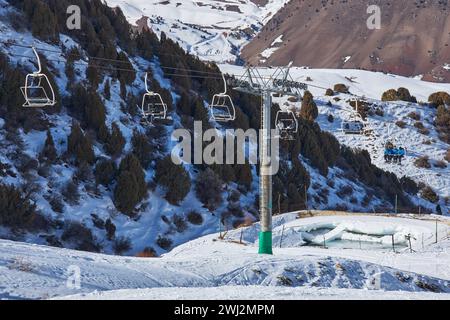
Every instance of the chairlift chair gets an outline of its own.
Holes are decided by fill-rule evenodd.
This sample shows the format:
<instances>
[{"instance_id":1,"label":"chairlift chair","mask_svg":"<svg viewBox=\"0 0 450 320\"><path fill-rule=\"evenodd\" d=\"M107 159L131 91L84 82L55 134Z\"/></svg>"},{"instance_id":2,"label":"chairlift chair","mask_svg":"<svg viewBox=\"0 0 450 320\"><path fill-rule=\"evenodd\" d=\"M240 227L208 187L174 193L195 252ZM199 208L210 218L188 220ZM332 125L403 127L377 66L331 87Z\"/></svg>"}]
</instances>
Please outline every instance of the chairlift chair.
<instances>
[{"instance_id":1,"label":"chairlift chair","mask_svg":"<svg viewBox=\"0 0 450 320\"><path fill-rule=\"evenodd\" d=\"M276 127L279 131L280 135L279 134L280 139L285 140L295 140L295 135L298 131L298 122L295 115L293 111L289 110L281 110L277 112L276 117L275 123Z\"/></svg>"},{"instance_id":2,"label":"chairlift chair","mask_svg":"<svg viewBox=\"0 0 450 320\"><path fill-rule=\"evenodd\" d=\"M370 134L372 130L371 131L368 125L368 122L362 118L358 111L358 102L356 99L356 112L352 112L348 119L342 122L341 129L345 134L355 134L359 135L366 134Z\"/></svg>"},{"instance_id":3,"label":"chairlift chair","mask_svg":"<svg viewBox=\"0 0 450 320\"><path fill-rule=\"evenodd\" d=\"M140 108L144 121L152 123L154 119L159 120L163 120L167 118L167 106L164 102L160 94L149 90L148 81L148 75L146 72L145 79L145 86L146 92L143 96L141 108Z\"/></svg>"},{"instance_id":4,"label":"chairlift chair","mask_svg":"<svg viewBox=\"0 0 450 320\"><path fill-rule=\"evenodd\" d=\"M224 85L225 89L223 93L215 94L210 105L211 115L211 119L218 122L225 122L234 121L236 118L236 111L235 107L231 98L227 93L227 85L226 80L224 75L222 74Z\"/></svg>"},{"instance_id":5,"label":"chairlift chair","mask_svg":"<svg viewBox=\"0 0 450 320\"><path fill-rule=\"evenodd\" d=\"M25 85L20 88L25 100L23 107L32 108L37 108L49 106L54 106L56 102L54 90L47 76L42 72L42 68L40 58L35 48L33 46L32 49L37 59L38 66L38 70L32 73L27 75L25 81Z\"/></svg>"},{"instance_id":6,"label":"chairlift chair","mask_svg":"<svg viewBox=\"0 0 450 320\"><path fill-rule=\"evenodd\" d=\"M365 130L365 125L362 121L358 120L348 120L343 122L341 127L342 131L346 134L360 134L358 135L364 134Z\"/></svg>"},{"instance_id":7,"label":"chairlift chair","mask_svg":"<svg viewBox=\"0 0 450 320\"><path fill-rule=\"evenodd\" d=\"M408 152L405 144L397 138L391 138L386 141L384 145L384 156L385 162L389 163L392 162L400 164L402 163L402 159L406 157ZM391 135L391 131L389 129L389 135Z\"/></svg>"}]
</instances>

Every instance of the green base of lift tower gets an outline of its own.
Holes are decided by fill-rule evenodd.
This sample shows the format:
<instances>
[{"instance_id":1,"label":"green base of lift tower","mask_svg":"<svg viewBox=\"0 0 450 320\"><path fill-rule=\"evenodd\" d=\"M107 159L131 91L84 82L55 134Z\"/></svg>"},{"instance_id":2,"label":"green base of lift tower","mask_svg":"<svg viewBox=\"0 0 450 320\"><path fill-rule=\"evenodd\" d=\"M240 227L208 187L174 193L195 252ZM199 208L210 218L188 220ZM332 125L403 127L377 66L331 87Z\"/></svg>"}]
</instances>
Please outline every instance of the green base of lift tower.
<instances>
[{"instance_id":1,"label":"green base of lift tower","mask_svg":"<svg viewBox=\"0 0 450 320\"><path fill-rule=\"evenodd\" d=\"M273 254L272 249L272 232L270 231L266 232L260 232L259 235L259 254L267 254L271 255Z\"/></svg>"}]
</instances>

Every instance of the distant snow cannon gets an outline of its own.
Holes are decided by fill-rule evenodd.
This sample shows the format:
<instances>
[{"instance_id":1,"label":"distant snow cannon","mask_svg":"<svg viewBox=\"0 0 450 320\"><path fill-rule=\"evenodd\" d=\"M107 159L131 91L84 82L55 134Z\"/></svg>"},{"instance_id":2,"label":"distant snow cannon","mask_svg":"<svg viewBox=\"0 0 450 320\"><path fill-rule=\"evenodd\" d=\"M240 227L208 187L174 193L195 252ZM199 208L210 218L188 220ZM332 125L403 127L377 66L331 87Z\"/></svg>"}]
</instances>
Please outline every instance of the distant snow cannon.
<instances>
[{"instance_id":1,"label":"distant snow cannon","mask_svg":"<svg viewBox=\"0 0 450 320\"><path fill-rule=\"evenodd\" d=\"M42 68L40 59L39 55L34 47L31 47L36 57L38 65L38 70L26 76L25 82L24 86L20 88L25 100L23 107L30 108L39 108L49 106L53 106L56 104L55 93L53 88L46 74L42 73Z\"/></svg>"}]
</instances>

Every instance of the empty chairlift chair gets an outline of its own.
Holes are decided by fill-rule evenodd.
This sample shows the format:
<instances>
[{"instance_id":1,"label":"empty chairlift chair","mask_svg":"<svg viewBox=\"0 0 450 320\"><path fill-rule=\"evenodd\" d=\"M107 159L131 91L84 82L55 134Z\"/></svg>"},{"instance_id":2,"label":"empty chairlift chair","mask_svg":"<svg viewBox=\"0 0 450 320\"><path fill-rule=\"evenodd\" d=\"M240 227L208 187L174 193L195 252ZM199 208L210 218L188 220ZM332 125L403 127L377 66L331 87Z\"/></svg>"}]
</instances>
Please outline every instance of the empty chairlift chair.
<instances>
[{"instance_id":1,"label":"empty chairlift chair","mask_svg":"<svg viewBox=\"0 0 450 320\"><path fill-rule=\"evenodd\" d=\"M146 72L145 79L145 86L146 92L143 97L142 104L140 109L144 121L148 123L152 123L154 119L159 120L163 120L167 118L167 106L164 102L160 94L149 90L148 81L148 75Z\"/></svg>"},{"instance_id":2,"label":"empty chairlift chair","mask_svg":"<svg viewBox=\"0 0 450 320\"><path fill-rule=\"evenodd\" d=\"M223 93L215 94L210 105L211 115L211 120L218 122L225 122L234 121L236 118L236 111L235 107L231 98L227 93L227 85L226 80L224 75L222 74L224 85L225 89Z\"/></svg>"},{"instance_id":3,"label":"empty chairlift chair","mask_svg":"<svg viewBox=\"0 0 450 320\"><path fill-rule=\"evenodd\" d=\"M276 115L275 125L279 132L279 138L283 140L295 140L295 134L298 133L298 122L295 115L293 111L287 110L285 111L279 110Z\"/></svg>"},{"instance_id":4,"label":"empty chairlift chair","mask_svg":"<svg viewBox=\"0 0 450 320\"><path fill-rule=\"evenodd\" d=\"M47 76L42 71L41 63L40 58L34 46L32 49L37 59L38 66L38 70L33 73L27 75L25 81L25 85L20 88L25 100L23 107L32 108L37 108L49 106L54 106L56 102L54 90Z\"/></svg>"},{"instance_id":5,"label":"empty chairlift chair","mask_svg":"<svg viewBox=\"0 0 450 320\"><path fill-rule=\"evenodd\" d=\"M368 127L367 121L364 120L361 116L358 111L358 102L356 99L356 112L352 112L348 119L342 122L341 129L345 134L356 134L360 135L365 134L370 134L370 130L371 131Z\"/></svg>"},{"instance_id":6,"label":"empty chairlift chair","mask_svg":"<svg viewBox=\"0 0 450 320\"><path fill-rule=\"evenodd\" d=\"M351 119L347 120L342 123L342 131L346 134L364 134L365 130L365 126L363 122L359 120Z\"/></svg>"}]
</instances>

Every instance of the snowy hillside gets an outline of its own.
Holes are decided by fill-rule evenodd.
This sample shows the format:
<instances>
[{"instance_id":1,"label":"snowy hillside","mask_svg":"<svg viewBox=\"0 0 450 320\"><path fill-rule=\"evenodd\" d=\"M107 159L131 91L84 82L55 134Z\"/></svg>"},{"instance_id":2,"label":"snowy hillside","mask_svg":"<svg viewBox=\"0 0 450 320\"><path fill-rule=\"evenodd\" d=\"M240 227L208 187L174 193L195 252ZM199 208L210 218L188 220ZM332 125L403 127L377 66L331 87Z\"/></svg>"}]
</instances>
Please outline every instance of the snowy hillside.
<instances>
[{"instance_id":1,"label":"snowy hillside","mask_svg":"<svg viewBox=\"0 0 450 320\"><path fill-rule=\"evenodd\" d=\"M160 258L124 258L4 241L0 241L0 297L8 299L31 298L53 298L77 294L71 298L104 299L134 299L215 299L219 298L334 299L387 299L450 299L450 275L447 267L450 262L447 220L439 222L438 244L434 244L435 222L410 218L347 216L316 217L298 220L296 214L288 214L274 218L275 236L284 235L280 249L277 240L274 256L256 255L258 224L228 233L222 241L217 233L186 243ZM371 250L371 240L354 240L353 249L344 249L332 244L351 238L343 236L327 241L328 250L317 246L300 246L299 240L315 232L344 225L348 233L362 237L368 234L380 237L394 235L397 247L396 254L392 253L391 244ZM67 282L74 269L79 270L81 278L80 288L67 287ZM401 243L408 234L413 236L412 245L416 252L412 253ZM264 295L270 289L270 295Z\"/></svg>"},{"instance_id":2,"label":"snowy hillside","mask_svg":"<svg viewBox=\"0 0 450 320\"><path fill-rule=\"evenodd\" d=\"M151 248L151 253L157 255L189 240L208 234L216 232L222 228L219 215L214 215L197 199L193 186L188 190L186 196L180 204L170 204L165 198L165 189L157 186L149 192L147 200L142 202L136 209L140 212L138 216L132 217L119 213L113 201L114 193L110 187L99 185L92 189L94 180L92 167L88 172L88 177L65 195L68 186L77 179L78 167L69 161L55 161L43 173L35 168L25 176L17 167L17 154L23 154L25 161L37 160L46 140L46 131L41 129L26 130L18 128L16 140L12 142L9 138L11 129L5 126L5 122L0 116L0 136L2 141L0 159L1 168L12 168L0 177L0 183L30 188L33 202L44 216L59 225L55 230L44 230L47 232L25 232L13 233L8 228L0 227L0 237L10 239L42 244L52 243L52 245L77 248L76 242L58 240L70 225L80 227L89 234L96 244L91 250L114 253L115 244L113 239L129 242L124 253L135 255L145 249ZM69 63L64 51L82 47L87 44L78 42L69 36L60 34L58 44L50 44L40 40L27 31L17 31L11 26L9 16L15 10L6 1L0 0L0 53L6 54L12 66L30 71L35 69L34 58L30 47L15 46L14 42L27 45L32 44L39 48L41 57L48 59L61 99L70 99L69 85L84 84L87 80L85 75L89 63L80 58L74 65L75 82L70 84L65 69ZM109 128L113 123L117 124L124 139L123 153L133 152L132 138L137 132L143 135L155 149L157 158L171 151L170 135L173 128L181 126L178 115L174 114L175 121L168 125L159 127L158 135L149 136L152 129L141 123L135 104L127 106L127 102L121 95L121 83L108 74L97 90L105 107L105 123ZM75 118L66 107L64 100L61 113L49 113L39 110L22 110L19 104L17 109L28 113L29 118L39 119L44 118L49 124L49 129L54 141L57 155L63 158L68 146L68 140ZM172 82L166 77L157 60L149 61L136 56L132 61L134 68L148 68L161 88L168 93L168 98L176 102L180 98ZM247 194L240 197L241 218L255 219L250 218L257 185L253 184ZM139 74L127 88L129 93L141 99L143 90L143 75ZM94 141L93 150L98 159L110 158L103 145L98 141ZM154 165L143 172L148 182L154 179L155 171ZM112 225L113 236L111 240L106 240L107 224ZM106 83L110 83L110 97L106 98L103 94ZM188 222L186 218L188 213L194 213L196 222ZM195 176L197 171L192 167L187 167L190 175ZM164 239L166 245L157 245L158 239ZM226 201L218 210L225 210L228 206ZM117 166L121 159L113 159ZM237 189L236 184L228 190ZM73 196L72 200L66 199Z\"/></svg>"},{"instance_id":3,"label":"snowy hillside","mask_svg":"<svg viewBox=\"0 0 450 320\"><path fill-rule=\"evenodd\" d=\"M264 5L257 5L251 0L235 0L227 1L207 0L203 1L185 0L181 1L173 0L166 1L130 0L106 0L109 6L119 6L124 12L128 20L135 25L138 20L145 16L149 18L149 25L158 35L162 32L177 42L190 53L196 55L205 60L219 62L235 62L238 58L241 48L247 44L273 15L289 1L287 0L270 0Z\"/></svg>"},{"instance_id":4,"label":"snowy hillside","mask_svg":"<svg viewBox=\"0 0 450 320\"><path fill-rule=\"evenodd\" d=\"M211 120L209 105L212 95L223 91L220 75L215 66L199 62L195 56L188 55L168 38L159 39L150 31L131 34L131 27L119 11L103 5L101 1L92 2L99 12L84 18L92 32L63 34L56 28L42 31L42 26L15 24L26 19L20 0L0 1L0 81L4 90L0 90L0 190L7 200L2 202L0 237L5 239L109 254L159 256L195 238L258 221L258 178L256 166L250 164L229 166L174 165L169 156L174 144L170 137L176 128L192 130L194 120L222 131L226 128L259 128L259 99L232 92L239 117L229 126L223 126ZM280 213L306 209L324 209L359 212L393 212L395 191L406 208L403 212L415 209L416 203L434 213L436 206L405 190L396 177L381 171L370 163L364 170L377 173L372 182L355 178L355 162L341 155L341 145L330 135L323 132L313 123L309 123L310 136L300 137L292 144L317 146L312 153L300 152L298 147L282 156L283 167L274 184L274 213ZM23 100L20 90L27 73L34 71L36 63L30 45L35 45L59 96L57 105L53 108L31 110L22 108ZM427 86L421 81L360 72L360 77L380 86L351 87L351 91L376 99L383 89L408 84L412 92L420 99L440 88L449 91L446 85ZM161 94L168 105L170 118L153 125L143 122L137 106L141 103L144 90L144 74L149 71L151 88ZM322 86L345 81L344 75L334 71L306 70L296 69L294 76L303 80L304 72L311 72L312 81L317 85ZM440 193L442 206L445 213L444 195L448 190L448 171L433 168L430 172L441 172L430 184ZM323 118L326 112L323 91L312 88L322 114L318 121L323 128L337 134L336 127L326 127ZM227 65L222 68L229 73L242 74L243 68ZM52 12L50 5L42 9L50 17L58 16L60 12ZM323 160L319 167L315 161L317 155ZM265 10L280 2L270 1ZM437 142L428 146L443 149ZM250 9L256 6L246 2Z\"/></svg>"},{"instance_id":5,"label":"snowy hillside","mask_svg":"<svg viewBox=\"0 0 450 320\"><path fill-rule=\"evenodd\" d=\"M450 166L444 159L446 152L450 149L450 145L440 140L433 124L436 116L436 110L423 105L401 101L389 102L381 102L382 93L390 89L407 88L418 102L427 102L430 95L435 92L442 91L450 92L450 84L442 84L427 82L416 79L387 74L357 70L335 70L292 68L291 73L294 80L300 81L309 85L308 89L313 93L319 109L319 116L317 121L323 129L330 132L337 137L340 142L353 148L365 149L370 153L372 162L382 169L395 173L399 177L407 176L418 182L423 182L431 186L441 197L441 206L450 213L448 198L450 197ZM350 104L356 97L346 94L337 94L333 97L325 96L326 88L333 88L335 84L344 84L348 86L351 94L357 95L360 100L364 97L366 101L381 109L385 115L375 115L367 117L370 127L373 131L373 135L369 136L344 134L341 129L342 121L348 120L349 116L354 112ZM384 145L389 140L396 141L407 149L407 156L402 165L386 163L384 159ZM220 65L221 69L225 72L238 77L242 75L244 71L242 67L227 65ZM428 155L431 168L419 168L413 164L415 160ZM417 121L423 122L424 127L430 132L423 134L414 126ZM273 69L261 69L261 75L271 75ZM396 123L404 120L405 126L401 129ZM418 120L414 120L408 115L412 113L416 114ZM334 122L330 123L328 119L329 115L333 116ZM443 162L447 164L444 168L437 166ZM427 203L416 203L426 207ZM285 100L281 99L280 103L285 104Z\"/></svg>"}]
</instances>

